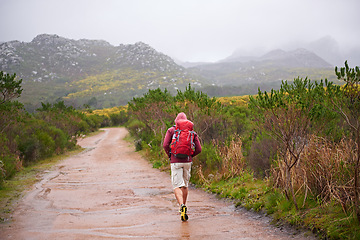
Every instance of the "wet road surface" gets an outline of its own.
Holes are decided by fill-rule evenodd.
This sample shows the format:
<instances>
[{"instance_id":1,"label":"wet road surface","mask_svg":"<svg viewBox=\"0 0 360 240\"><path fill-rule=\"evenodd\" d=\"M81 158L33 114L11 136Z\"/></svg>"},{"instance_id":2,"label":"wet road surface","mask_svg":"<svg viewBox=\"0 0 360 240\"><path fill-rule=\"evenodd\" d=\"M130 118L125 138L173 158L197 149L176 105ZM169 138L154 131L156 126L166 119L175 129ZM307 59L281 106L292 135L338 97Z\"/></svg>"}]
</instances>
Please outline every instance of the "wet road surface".
<instances>
[{"instance_id":1,"label":"wet road surface","mask_svg":"<svg viewBox=\"0 0 360 240\"><path fill-rule=\"evenodd\" d=\"M288 231L284 231L269 224L269 219L243 210L236 210L233 204L223 200L219 200L213 195L198 189L190 188L188 202L188 209L189 221L181 222L177 204L172 191L170 178L169 174L155 169L135 151L132 144L123 140L127 132L125 128L109 128L97 135L83 139L78 144L87 149L79 154L61 161L55 169L45 174L41 182L37 183L32 190L22 199L13 216L13 221L6 225L1 227L0 239L176 239L270 239L276 240L289 239L315 239L300 233L294 234Z\"/></svg>"}]
</instances>

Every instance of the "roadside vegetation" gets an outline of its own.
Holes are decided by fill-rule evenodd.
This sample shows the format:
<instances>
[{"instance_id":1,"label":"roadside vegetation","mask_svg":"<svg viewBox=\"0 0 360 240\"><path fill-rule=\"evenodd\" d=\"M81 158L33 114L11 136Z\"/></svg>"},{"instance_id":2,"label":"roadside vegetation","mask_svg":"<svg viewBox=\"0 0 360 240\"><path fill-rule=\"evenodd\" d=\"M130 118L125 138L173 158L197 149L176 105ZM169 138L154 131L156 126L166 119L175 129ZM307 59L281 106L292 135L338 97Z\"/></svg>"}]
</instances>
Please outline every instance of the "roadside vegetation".
<instances>
[{"instance_id":1,"label":"roadside vegetation","mask_svg":"<svg viewBox=\"0 0 360 240\"><path fill-rule=\"evenodd\" d=\"M204 151L194 159L193 169L191 181L196 185L224 197L234 199L236 205L271 215L277 223L287 223L296 227L308 229L325 239L360 239L359 173L360 169L360 95L359 87L360 73L358 66L351 69L345 61L345 68L335 68L335 75L343 84L338 85L326 80L312 81L307 78L297 78L290 82L283 81L279 90L267 92L258 91L258 95L228 98L211 98L189 86L184 92L180 91L174 96L165 90L151 90L146 94L129 102L128 109L129 118L128 129L135 138L136 149L144 151L155 167L169 171L169 162L162 148L162 141L167 129L172 126L177 113L182 111L195 123L194 127L200 138Z\"/></svg>"},{"instance_id":2,"label":"roadside vegetation","mask_svg":"<svg viewBox=\"0 0 360 240\"><path fill-rule=\"evenodd\" d=\"M41 107L31 114L26 111L23 105L15 100L22 94L21 80L17 79L15 74L11 75L0 72L0 209L0 222L6 221L12 208L12 203L16 201L21 195L23 191L27 189L36 182L46 169L59 159L80 150L76 144L78 138L96 131L101 127L112 126L122 124L127 121L127 117L126 108L122 107L110 109L102 111L93 111L88 108L81 111L65 105L62 100L53 104L47 103L41 103Z\"/></svg>"},{"instance_id":3,"label":"roadside vegetation","mask_svg":"<svg viewBox=\"0 0 360 240\"><path fill-rule=\"evenodd\" d=\"M99 129L99 127L118 125L128 120L123 108L98 114L90 113L93 111L89 109L83 111L77 110L70 106L66 106L62 100L53 104L47 103L41 103L41 107L31 114L26 111L23 105L16 100L22 93L21 80L17 79L15 74L11 75L0 72L0 188L6 180L11 178L26 167L38 162L39 161L53 156L62 154L76 147L77 138Z\"/></svg>"},{"instance_id":4,"label":"roadside vegetation","mask_svg":"<svg viewBox=\"0 0 360 240\"><path fill-rule=\"evenodd\" d=\"M154 167L166 171L170 170L168 158L162 148L162 142L168 128L174 125L174 119L179 112L185 112L188 118L192 121L203 147L203 152L194 159L191 182L196 186L233 200L237 206L271 215L277 224L283 223L310 230L323 239L360 239L360 99L360 72L358 66L351 69L345 61L345 67L335 69L335 75L342 84L335 84L326 80L316 81L298 77L291 81L283 81L279 89L268 92L259 90L257 95L215 98L196 90L190 86L174 95L166 90L156 89L150 90L142 96L133 98L126 107L118 107L100 110L91 110L89 106L81 112L60 102L54 104L42 103L42 107L32 114L27 113L21 104L13 100L22 94L21 80L17 80L15 75L0 74L0 88L3 98L0 103L0 185L4 191L8 180L28 166L48 157L64 153L76 147L76 138L105 126L125 125L134 139L136 150L141 151L152 163Z\"/></svg>"}]
</instances>

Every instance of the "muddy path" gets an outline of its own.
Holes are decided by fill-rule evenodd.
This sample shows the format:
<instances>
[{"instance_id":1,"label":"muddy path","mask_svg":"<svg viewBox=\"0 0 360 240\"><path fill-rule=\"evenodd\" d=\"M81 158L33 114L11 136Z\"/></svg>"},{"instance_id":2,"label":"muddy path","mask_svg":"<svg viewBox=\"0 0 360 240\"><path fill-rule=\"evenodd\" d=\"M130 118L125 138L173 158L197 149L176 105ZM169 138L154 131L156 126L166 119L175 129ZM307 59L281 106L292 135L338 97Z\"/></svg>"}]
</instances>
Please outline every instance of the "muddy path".
<instances>
[{"instance_id":1,"label":"muddy path","mask_svg":"<svg viewBox=\"0 0 360 240\"><path fill-rule=\"evenodd\" d=\"M241 210L236 210L230 202L216 199L214 195L206 193L198 189L190 188L188 203L189 222L181 222L176 202L172 192L170 178L168 174L152 168L150 164L135 152L131 144L122 140L128 132L123 128L109 128L97 135L83 139L78 144L88 149L77 155L66 159L58 164L55 169L47 173L20 202L13 216L13 220L5 226L1 226L0 239L264 239L272 239L276 240L289 239L314 239L300 233L296 234L270 225L269 219Z\"/></svg>"}]
</instances>

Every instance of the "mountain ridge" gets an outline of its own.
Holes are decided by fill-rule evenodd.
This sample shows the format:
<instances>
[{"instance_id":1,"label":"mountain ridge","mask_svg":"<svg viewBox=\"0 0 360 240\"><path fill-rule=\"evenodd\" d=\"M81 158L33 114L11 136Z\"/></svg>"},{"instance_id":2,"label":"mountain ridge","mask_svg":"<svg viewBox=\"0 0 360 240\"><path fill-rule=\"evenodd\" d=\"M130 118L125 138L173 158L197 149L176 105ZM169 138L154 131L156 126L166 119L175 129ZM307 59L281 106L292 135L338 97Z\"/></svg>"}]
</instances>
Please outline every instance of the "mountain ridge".
<instances>
[{"instance_id":1,"label":"mountain ridge","mask_svg":"<svg viewBox=\"0 0 360 240\"><path fill-rule=\"evenodd\" d=\"M256 82L259 84L266 82L274 82L274 86L279 85L278 83L284 80L292 80L297 77L308 77L313 80L329 79L335 81L335 77L332 65L311 51L303 48L287 51L280 49L276 49L268 52L259 57L251 56L243 56L238 54L232 55L218 62L207 64L197 65L188 68L188 71L205 78L213 82L217 85L222 86L230 85L235 86L247 84L255 84Z\"/></svg>"},{"instance_id":2,"label":"mountain ridge","mask_svg":"<svg viewBox=\"0 0 360 240\"><path fill-rule=\"evenodd\" d=\"M245 89L238 94L255 94L254 90L246 92L250 88L245 86L250 84L252 89L256 89L261 86L277 87L282 80L291 80L298 76L307 77L316 80L334 75L332 66L312 52L305 49L298 49L291 51L277 50L271 51L259 57L230 56L225 60L214 63L189 63L188 67L180 66L179 62L156 50L146 43L140 42L133 44L122 44L114 46L103 40L91 40L85 39L75 40L62 37L55 34L40 34L30 42L11 41L0 44L0 71L11 73L16 73L18 77L23 79L23 93L20 99L28 108L35 109L42 102L51 102L63 100L76 107L80 107L85 104L94 108L111 107L125 104L134 97L142 95L150 89L160 88L168 90L172 93L182 90L190 84L206 93L206 86L210 86L212 92L217 91L213 87L232 86Z\"/></svg>"},{"instance_id":3,"label":"mountain ridge","mask_svg":"<svg viewBox=\"0 0 360 240\"><path fill-rule=\"evenodd\" d=\"M51 79L60 78L59 74L65 77L74 77L85 76L84 74L94 73L94 67L102 67L98 73L102 71L117 69L123 67L133 67L136 69L147 69L155 71L176 71L186 73L185 69L174 62L171 58L164 54L158 52L147 44L140 42L133 44L114 46L103 40L89 40L85 39L75 40L64 38L57 35L43 34L36 36L30 43L15 41L6 42L0 45L0 69L4 71L14 71L19 70L18 75L26 81L30 80L41 81L46 80L35 77L41 70L44 73L39 75L47 76ZM32 70L28 71L30 66ZM31 63L31 66L26 65Z\"/></svg>"},{"instance_id":4,"label":"mountain ridge","mask_svg":"<svg viewBox=\"0 0 360 240\"><path fill-rule=\"evenodd\" d=\"M333 66L313 52L308 50L304 48L298 48L290 51L286 51L282 49L275 49L266 53L260 57L250 56L232 55L218 62L224 63L229 62L253 62L272 61L273 66L274 65L286 67L298 67L321 68L329 68Z\"/></svg>"},{"instance_id":5,"label":"mountain ridge","mask_svg":"<svg viewBox=\"0 0 360 240\"><path fill-rule=\"evenodd\" d=\"M304 41L292 42L284 43L281 47L281 49L284 49L289 52L298 49L305 49L315 54L324 60L328 63L332 65L332 67L339 66L343 66L345 59L352 64L358 65L360 61L360 46L354 47L356 46L350 47L345 45L341 46L331 35L327 35L318 39L308 42ZM266 51L262 48L249 49L239 48L234 51L231 55L226 58L219 61L219 62L226 61L231 61L235 59L242 62L249 61L254 59L259 58L270 51ZM244 60L240 59L243 58Z\"/></svg>"},{"instance_id":6,"label":"mountain ridge","mask_svg":"<svg viewBox=\"0 0 360 240\"><path fill-rule=\"evenodd\" d=\"M60 99L64 99L77 106L87 103L89 99L95 96L100 99L98 107L102 107L102 102L111 101L111 105L123 105L134 96L145 92L149 89L160 87L165 88L175 92L179 89L184 88L190 83L199 87L203 83L192 77L185 68L176 64L173 59L162 53L157 51L146 43L140 42L133 44L122 44L114 46L103 40L93 40L83 39L77 40L69 39L53 34L40 34L30 42L11 41L0 44L0 70L9 73L16 73L18 77L23 79L23 85L24 91L20 100L25 103L34 104L44 101L52 102ZM119 93L118 100L114 95L110 98L108 92ZM82 94L76 94L76 92L88 93L90 95ZM77 100L73 98L80 95L82 97ZM88 79L92 79L94 83L90 83ZM134 93L131 97L128 92ZM100 78L103 82L99 84Z\"/></svg>"}]
</instances>

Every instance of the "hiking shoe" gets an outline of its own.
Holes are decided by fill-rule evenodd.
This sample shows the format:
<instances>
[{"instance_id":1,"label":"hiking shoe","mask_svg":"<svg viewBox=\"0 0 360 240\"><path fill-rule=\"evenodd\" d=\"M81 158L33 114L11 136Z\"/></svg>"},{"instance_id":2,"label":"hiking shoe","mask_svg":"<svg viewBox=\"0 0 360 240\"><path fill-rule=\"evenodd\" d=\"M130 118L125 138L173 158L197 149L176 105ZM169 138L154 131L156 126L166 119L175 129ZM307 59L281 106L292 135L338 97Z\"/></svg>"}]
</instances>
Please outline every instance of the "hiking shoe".
<instances>
[{"instance_id":1,"label":"hiking shoe","mask_svg":"<svg viewBox=\"0 0 360 240\"><path fill-rule=\"evenodd\" d=\"M188 219L188 215L186 214L187 212L187 208L183 203L180 208L181 218L182 221L187 221Z\"/></svg>"}]
</instances>

